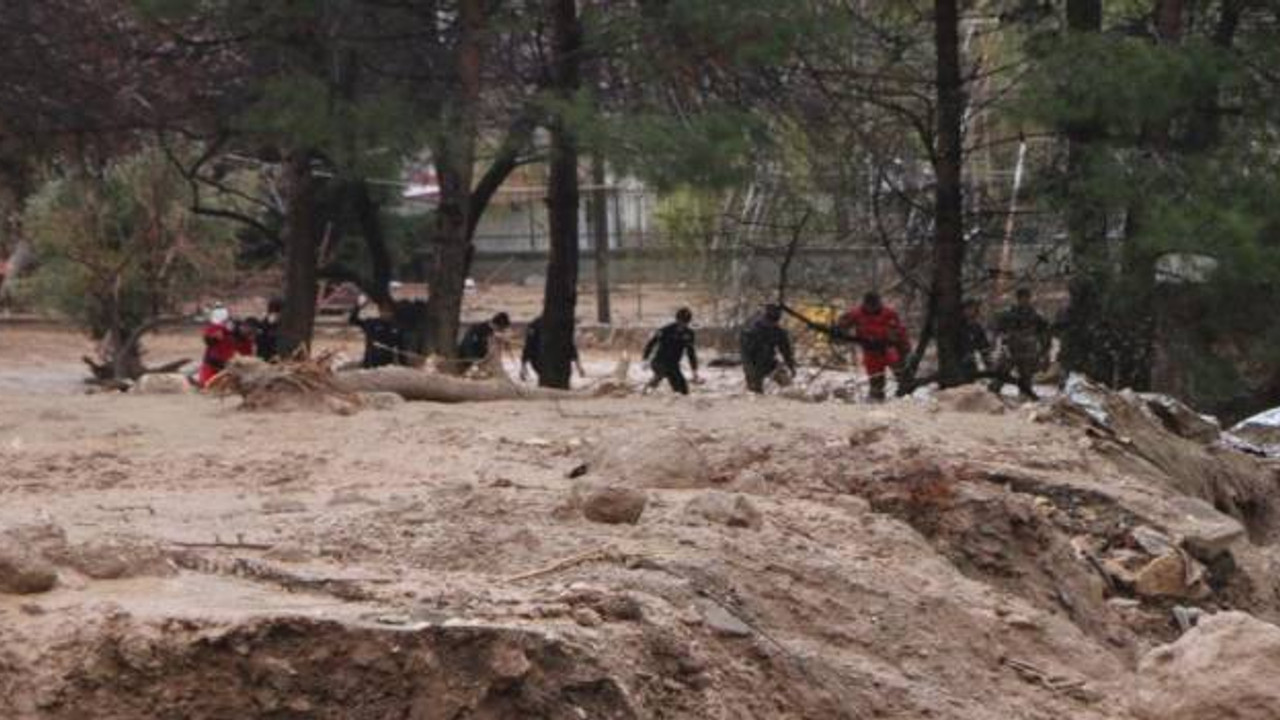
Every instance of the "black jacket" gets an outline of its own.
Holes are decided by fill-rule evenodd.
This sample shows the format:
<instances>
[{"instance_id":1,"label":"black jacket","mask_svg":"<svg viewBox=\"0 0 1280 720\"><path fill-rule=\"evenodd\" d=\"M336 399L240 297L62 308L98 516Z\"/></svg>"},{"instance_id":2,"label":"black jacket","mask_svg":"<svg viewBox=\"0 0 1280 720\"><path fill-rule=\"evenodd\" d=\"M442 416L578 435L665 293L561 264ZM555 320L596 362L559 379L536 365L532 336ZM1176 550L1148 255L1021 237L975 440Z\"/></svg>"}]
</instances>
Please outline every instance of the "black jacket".
<instances>
[{"instance_id":1,"label":"black jacket","mask_svg":"<svg viewBox=\"0 0 1280 720\"><path fill-rule=\"evenodd\" d=\"M458 346L458 357L463 360L477 361L482 360L488 356L491 339L495 333L493 326L488 321L472 324L464 334Z\"/></svg>"},{"instance_id":2,"label":"black jacket","mask_svg":"<svg viewBox=\"0 0 1280 720\"><path fill-rule=\"evenodd\" d=\"M366 368L373 368L400 363L400 352L403 347L403 332L395 323L379 318L363 319L359 317L360 308L356 307L350 312L349 324L360 327L365 336L365 348L362 366Z\"/></svg>"},{"instance_id":3,"label":"black jacket","mask_svg":"<svg viewBox=\"0 0 1280 720\"><path fill-rule=\"evenodd\" d=\"M678 367L683 356L687 355L692 370L696 371L698 367L695 346L695 334L691 328L674 322L658 330L644 347L643 356L648 361L651 357L653 366L668 367Z\"/></svg>"},{"instance_id":4,"label":"black jacket","mask_svg":"<svg viewBox=\"0 0 1280 720\"><path fill-rule=\"evenodd\" d=\"M794 371L796 365L791 340L788 332L776 323L770 322L760 314L750 322L740 335L740 350L743 363L759 367L769 367L775 365L777 355L781 355L788 368Z\"/></svg>"}]
</instances>

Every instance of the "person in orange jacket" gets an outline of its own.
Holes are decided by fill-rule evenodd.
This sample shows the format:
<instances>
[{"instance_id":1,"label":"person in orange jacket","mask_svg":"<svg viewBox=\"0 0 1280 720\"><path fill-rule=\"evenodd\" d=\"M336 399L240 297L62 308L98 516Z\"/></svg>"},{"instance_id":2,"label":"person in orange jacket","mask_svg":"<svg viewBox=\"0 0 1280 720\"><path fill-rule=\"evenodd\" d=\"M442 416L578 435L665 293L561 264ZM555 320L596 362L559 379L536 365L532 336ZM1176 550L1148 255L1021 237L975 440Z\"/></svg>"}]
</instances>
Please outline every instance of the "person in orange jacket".
<instances>
[{"instance_id":1,"label":"person in orange jacket","mask_svg":"<svg viewBox=\"0 0 1280 720\"><path fill-rule=\"evenodd\" d=\"M839 330L852 335L852 340L862 349L862 362L869 379L870 397L873 401L881 401L885 399L887 371L895 372L910 350L907 332L896 311L885 305L877 292L867 292L860 305L851 309L838 319L837 326Z\"/></svg>"},{"instance_id":2,"label":"person in orange jacket","mask_svg":"<svg viewBox=\"0 0 1280 720\"><path fill-rule=\"evenodd\" d=\"M238 327L227 308L220 305L211 310L209 321L203 331L205 351L196 380L199 387L204 388L237 355L252 355L254 351L252 336Z\"/></svg>"}]
</instances>

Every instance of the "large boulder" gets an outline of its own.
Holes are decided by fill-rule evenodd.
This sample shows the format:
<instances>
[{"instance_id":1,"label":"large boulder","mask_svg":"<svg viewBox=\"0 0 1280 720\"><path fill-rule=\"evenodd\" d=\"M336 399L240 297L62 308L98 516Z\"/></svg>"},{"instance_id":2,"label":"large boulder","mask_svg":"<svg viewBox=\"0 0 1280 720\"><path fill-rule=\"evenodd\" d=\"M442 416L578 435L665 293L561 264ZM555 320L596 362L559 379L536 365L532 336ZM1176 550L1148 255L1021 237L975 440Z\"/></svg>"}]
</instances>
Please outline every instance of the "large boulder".
<instances>
[{"instance_id":1,"label":"large boulder","mask_svg":"<svg viewBox=\"0 0 1280 720\"><path fill-rule=\"evenodd\" d=\"M1241 720L1274 720L1280 713L1280 628L1241 612L1225 612L1206 617L1176 642L1156 648L1143 657L1139 665L1137 691L1132 701L1132 711L1139 720L1207 720L1214 718Z\"/></svg>"},{"instance_id":2,"label":"large boulder","mask_svg":"<svg viewBox=\"0 0 1280 720\"><path fill-rule=\"evenodd\" d=\"M607 439L588 463L589 472L596 476L608 477L635 487L678 489L690 489L708 486L711 479L711 468L706 456L684 431L666 430L639 436L632 434Z\"/></svg>"}]
</instances>

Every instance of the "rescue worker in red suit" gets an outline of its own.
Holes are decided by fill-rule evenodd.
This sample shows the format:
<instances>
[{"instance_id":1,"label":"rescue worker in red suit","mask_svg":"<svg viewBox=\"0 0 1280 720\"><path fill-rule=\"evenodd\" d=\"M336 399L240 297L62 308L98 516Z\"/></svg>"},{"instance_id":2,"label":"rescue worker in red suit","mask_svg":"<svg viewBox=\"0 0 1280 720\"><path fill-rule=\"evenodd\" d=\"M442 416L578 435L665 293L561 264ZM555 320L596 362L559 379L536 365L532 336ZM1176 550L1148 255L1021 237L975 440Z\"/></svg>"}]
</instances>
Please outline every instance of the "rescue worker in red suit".
<instances>
[{"instance_id":1,"label":"rescue worker in red suit","mask_svg":"<svg viewBox=\"0 0 1280 720\"><path fill-rule=\"evenodd\" d=\"M209 323L203 331L203 337L206 348L197 377L197 385L203 389L211 379L224 369L236 355L252 355L254 351L253 342L251 334L241 330L231 317L229 312L225 307L219 306L211 310Z\"/></svg>"},{"instance_id":2,"label":"rescue worker in red suit","mask_svg":"<svg viewBox=\"0 0 1280 720\"><path fill-rule=\"evenodd\" d=\"M862 348L862 362L869 379L870 399L876 401L884 401L887 381L886 373L891 370L896 374L898 367L909 351L909 343L907 333L896 311L884 305L878 293L869 291L864 297L860 306L851 309L838 320L837 328L847 334L852 335L853 341Z\"/></svg>"}]
</instances>

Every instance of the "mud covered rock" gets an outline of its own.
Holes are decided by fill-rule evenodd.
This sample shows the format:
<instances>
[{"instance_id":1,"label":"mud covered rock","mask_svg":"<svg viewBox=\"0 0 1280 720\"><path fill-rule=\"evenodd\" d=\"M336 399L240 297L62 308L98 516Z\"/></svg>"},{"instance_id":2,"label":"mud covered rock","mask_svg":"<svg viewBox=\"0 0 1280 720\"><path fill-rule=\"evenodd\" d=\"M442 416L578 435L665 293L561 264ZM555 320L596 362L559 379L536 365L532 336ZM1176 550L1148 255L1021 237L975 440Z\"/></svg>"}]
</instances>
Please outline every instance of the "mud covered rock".
<instances>
[{"instance_id":1,"label":"mud covered rock","mask_svg":"<svg viewBox=\"0 0 1280 720\"><path fill-rule=\"evenodd\" d=\"M608 524L634 524L638 522L647 504L647 496L641 491L631 488L615 486L609 486L588 490L582 500L582 512L587 519L596 522Z\"/></svg>"},{"instance_id":2,"label":"mud covered rock","mask_svg":"<svg viewBox=\"0 0 1280 720\"><path fill-rule=\"evenodd\" d=\"M1201 598L1209 592L1203 581L1204 576L1203 567L1184 554L1176 551L1171 551L1157 557L1140 569L1135 575L1133 581L1133 589L1139 596L1155 598Z\"/></svg>"},{"instance_id":3,"label":"mud covered rock","mask_svg":"<svg viewBox=\"0 0 1280 720\"><path fill-rule=\"evenodd\" d=\"M19 544L11 538L0 536L0 593L21 594L30 594L46 592L52 589L57 583L57 573L54 566L34 551Z\"/></svg>"},{"instance_id":4,"label":"mud covered rock","mask_svg":"<svg viewBox=\"0 0 1280 720\"><path fill-rule=\"evenodd\" d=\"M595 455L588 463L590 473L618 479L631 486L652 488L687 489L707 486L711 480L711 466L702 450L689 438L687 433L676 430L666 430L647 435L637 436L633 434L612 438L601 444Z\"/></svg>"},{"instance_id":5,"label":"mud covered rock","mask_svg":"<svg viewBox=\"0 0 1280 720\"><path fill-rule=\"evenodd\" d=\"M748 637L754 634L752 628L739 618L718 604L708 601L701 601L698 606L701 617L707 628L719 635L727 637Z\"/></svg>"},{"instance_id":6,"label":"mud covered rock","mask_svg":"<svg viewBox=\"0 0 1280 720\"><path fill-rule=\"evenodd\" d=\"M1154 393L1144 393L1137 396L1145 404L1149 413L1169 431L1181 437L1203 443L1212 443L1221 437L1221 428L1216 418L1199 414L1193 409L1175 398L1167 395Z\"/></svg>"},{"instance_id":7,"label":"mud covered rock","mask_svg":"<svg viewBox=\"0 0 1280 720\"><path fill-rule=\"evenodd\" d=\"M1170 529L1183 538L1183 544L1189 552L1201 557L1211 557L1226 550L1235 542L1245 537L1245 528L1239 521L1218 511L1210 504L1197 498L1187 497L1175 497L1170 500L1171 509L1178 520L1170 525Z\"/></svg>"},{"instance_id":8,"label":"mud covered rock","mask_svg":"<svg viewBox=\"0 0 1280 720\"><path fill-rule=\"evenodd\" d=\"M157 373L143 375L132 388L131 392L140 395L172 395L189 393L193 389L190 382L184 375L176 373Z\"/></svg>"},{"instance_id":9,"label":"mud covered rock","mask_svg":"<svg viewBox=\"0 0 1280 720\"><path fill-rule=\"evenodd\" d=\"M67 547L68 542L65 529L53 522L40 522L13 526L0 531L0 537L7 538L21 546L41 554L48 554L60 552Z\"/></svg>"},{"instance_id":10,"label":"mud covered rock","mask_svg":"<svg viewBox=\"0 0 1280 720\"><path fill-rule=\"evenodd\" d=\"M1137 691L1132 703L1132 711L1141 720L1206 720L1210 718L1232 718L1236 720L1274 720L1280 705L1280 683L1275 682L1280 673L1280 628L1241 612L1225 612L1206 617L1176 642L1152 650L1140 661Z\"/></svg>"},{"instance_id":11,"label":"mud covered rock","mask_svg":"<svg viewBox=\"0 0 1280 720\"><path fill-rule=\"evenodd\" d=\"M684 508L686 519L709 522L730 527L758 529L763 524L763 515L754 504L743 495L716 491L708 491L697 496L687 502Z\"/></svg>"},{"instance_id":12,"label":"mud covered rock","mask_svg":"<svg viewBox=\"0 0 1280 720\"><path fill-rule=\"evenodd\" d=\"M954 412L984 414L1003 414L1007 408L997 395L978 385L970 384L938 391L933 397L940 408Z\"/></svg>"},{"instance_id":13,"label":"mud covered rock","mask_svg":"<svg viewBox=\"0 0 1280 720\"><path fill-rule=\"evenodd\" d=\"M124 539L95 540L68 547L52 558L60 564L68 566L90 578L103 580L145 576L166 576L174 574L175 570L167 555L159 547Z\"/></svg>"}]
</instances>

